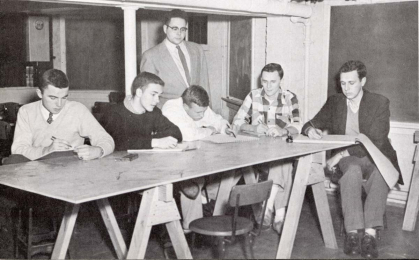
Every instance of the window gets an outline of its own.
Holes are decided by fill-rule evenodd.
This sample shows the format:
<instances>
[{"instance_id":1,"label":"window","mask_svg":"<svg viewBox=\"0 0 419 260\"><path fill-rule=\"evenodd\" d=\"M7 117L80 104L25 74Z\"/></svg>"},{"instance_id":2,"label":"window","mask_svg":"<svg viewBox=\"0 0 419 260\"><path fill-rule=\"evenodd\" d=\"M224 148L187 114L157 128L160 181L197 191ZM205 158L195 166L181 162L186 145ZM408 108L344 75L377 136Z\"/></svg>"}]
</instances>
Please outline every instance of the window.
<instances>
[{"instance_id":1,"label":"window","mask_svg":"<svg viewBox=\"0 0 419 260\"><path fill-rule=\"evenodd\" d=\"M200 44L205 44L205 46L208 42L208 33L207 35L208 27L208 16L204 16L194 15L193 16L189 16L188 27L188 41L191 41Z\"/></svg>"}]
</instances>

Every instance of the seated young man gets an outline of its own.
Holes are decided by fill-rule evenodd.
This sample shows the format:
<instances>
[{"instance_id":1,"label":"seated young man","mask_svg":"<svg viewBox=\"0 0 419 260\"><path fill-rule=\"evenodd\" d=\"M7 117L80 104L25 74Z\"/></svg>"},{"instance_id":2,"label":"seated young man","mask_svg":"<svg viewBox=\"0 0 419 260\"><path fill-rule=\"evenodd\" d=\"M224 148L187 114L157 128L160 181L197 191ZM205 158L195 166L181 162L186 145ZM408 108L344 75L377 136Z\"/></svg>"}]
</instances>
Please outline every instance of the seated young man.
<instances>
[{"instance_id":1,"label":"seated young man","mask_svg":"<svg viewBox=\"0 0 419 260\"><path fill-rule=\"evenodd\" d=\"M222 116L215 113L209 106L209 96L205 89L201 86L193 85L185 90L180 98L170 100L166 102L162 109L163 114L171 121L179 127L182 133L184 141L193 141L202 139L216 133L227 134L231 134L228 121L222 118Z\"/></svg>"},{"instance_id":2,"label":"seated young man","mask_svg":"<svg viewBox=\"0 0 419 260\"><path fill-rule=\"evenodd\" d=\"M284 74L282 67L279 64L271 63L264 66L261 72L261 83L262 87L251 91L246 97L242 105L234 118L233 123L234 128L247 131L274 137L290 134L298 134L301 128L299 107L296 95L289 91L282 90L281 85ZM275 219L273 225L273 229L281 234L285 213L285 208L288 204L292 182L292 161L277 161L259 165L259 169L269 173L268 179L272 179L274 183L270 197L268 201L264 222L264 226L270 226L272 219L273 209L275 205Z\"/></svg>"},{"instance_id":3,"label":"seated young man","mask_svg":"<svg viewBox=\"0 0 419 260\"><path fill-rule=\"evenodd\" d=\"M192 85L184 91L180 98L169 100L165 103L162 109L163 114L172 122L177 125L182 133L184 141L193 141L201 139L216 133L227 134L232 134L228 121L224 119L213 111L209 106L209 96L205 89L200 86ZM207 200L191 200L182 196L181 197L181 205L184 218L183 223L183 228L188 229L190 222L203 216L201 203ZM212 182L212 185L208 185L207 188L210 199L216 199L216 195L218 190L218 183ZM193 182L197 183L201 190L204 182L203 178L193 179Z\"/></svg>"},{"instance_id":4,"label":"seated young man","mask_svg":"<svg viewBox=\"0 0 419 260\"><path fill-rule=\"evenodd\" d=\"M177 144L182 141L182 135L178 127L168 120L157 106L160 96L163 92L164 82L157 76L151 73L143 72L134 79L131 89L131 96L127 96L123 102L112 108L109 116L105 117L103 123L106 129L115 141L115 150L120 151L131 149L174 148Z\"/></svg>"},{"instance_id":5,"label":"seated young man","mask_svg":"<svg viewBox=\"0 0 419 260\"><path fill-rule=\"evenodd\" d=\"M311 139L321 139L323 135L322 131L327 130L329 134L340 135L354 135L365 134L372 142L392 163L399 173L398 184L403 184L403 180L399 166L396 152L392 146L388 137L390 129L390 100L382 95L367 91L364 87L367 82L367 69L362 61L351 60L344 63L339 70L339 76L342 92L329 97L324 105L311 121L305 123L301 131ZM341 149L332 152L332 157L325 162L329 172L337 168L344 174L339 180L343 216L346 233L344 244L344 253L348 255L360 255L365 258L377 258L379 254L376 237L376 229L383 228L383 217L385 210L387 198L390 188L386 182L365 148L359 144L345 149ZM363 188L367 195L364 204L362 200L362 192ZM359 234L357 230L364 230L364 234Z\"/></svg>"},{"instance_id":6,"label":"seated young man","mask_svg":"<svg viewBox=\"0 0 419 260\"><path fill-rule=\"evenodd\" d=\"M40 87L36 91L41 100L22 106L19 110L12 148L12 154L19 154L31 160L39 159L45 155L55 151L62 151L74 149L80 159L85 160L89 160L99 158L112 153L114 149L114 142L112 138L103 128L83 104L73 101L67 101L69 89L69 82L67 77L62 71L55 69L51 69L46 71L42 76ZM84 145L85 137L90 139L91 145Z\"/></svg>"}]
</instances>

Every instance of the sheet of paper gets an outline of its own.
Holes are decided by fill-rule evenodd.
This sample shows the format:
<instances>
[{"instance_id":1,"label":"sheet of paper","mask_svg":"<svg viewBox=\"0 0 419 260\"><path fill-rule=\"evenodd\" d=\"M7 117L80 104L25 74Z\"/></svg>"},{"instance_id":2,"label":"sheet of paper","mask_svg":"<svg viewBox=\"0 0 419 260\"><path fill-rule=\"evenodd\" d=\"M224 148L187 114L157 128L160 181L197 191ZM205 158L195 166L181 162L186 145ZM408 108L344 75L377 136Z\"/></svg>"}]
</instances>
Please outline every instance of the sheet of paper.
<instances>
[{"instance_id":1,"label":"sheet of paper","mask_svg":"<svg viewBox=\"0 0 419 260\"><path fill-rule=\"evenodd\" d=\"M356 141L357 136L343 135L325 135L320 139L310 139L306 136L300 135L299 135L293 139L294 144L295 143L326 143L347 144L355 144L357 140Z\"/></svg>"},{"instance_id":2,"label":"sheet of paper","mask_svg":"<svg viewBox=\"0 0 419 260\"><path fill-rule=\"evenodd\" d=\"M211 135L201 140L203 141L210 142L219 144L228 143L243 142L259 140L259 138L250 136L238 135L235 137L227 135L221 134L217 134L215 135Z\"/></svg>"},{"instance_id":3,"label":"sheet of paper","mask_svg":"<svg viewBox=\"0 0 419 260\"><path fill-rule=\"evenodd\" d=\"M180 152L198 149L198 148L195 142L191 142L187 143L181 143L176 146L177 147L165 149L159 148L148 149L128 150L126 151L129 153L159 153L164 152L162 153L169 152Z\"/></svg>"}]
</instances>

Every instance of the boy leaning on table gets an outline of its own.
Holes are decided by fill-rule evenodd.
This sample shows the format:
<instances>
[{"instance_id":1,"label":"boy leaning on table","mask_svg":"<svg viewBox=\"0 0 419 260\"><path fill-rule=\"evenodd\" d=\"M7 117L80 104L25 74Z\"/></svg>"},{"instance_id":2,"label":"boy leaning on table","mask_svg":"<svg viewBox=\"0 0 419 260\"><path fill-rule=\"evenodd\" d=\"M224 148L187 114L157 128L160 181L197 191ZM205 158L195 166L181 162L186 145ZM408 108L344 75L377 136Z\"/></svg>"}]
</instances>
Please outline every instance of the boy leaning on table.
<instances>
[{"instance_id":1,"label":"boy leaning on table","mask_svg":"<svg viewBox=\"0 0 419 260\"><path fill-rule=\"evenodd\" d=\"M56 69L50 69L43 73L41 80L41 84L36 91L41 100L23 106L19 109L14 138L11 150L13 154L23 155L22 161L39 159L45 155L55 151L63 151L75 149L74 150L80 160L90 160L103 157L113 152L114 148L114 142L112 138L103 128L84 105L75 101L68 101L69 83L68 79L64 72ZM84 145L85 137L89 138L92 145Z\"/></svg>"},{"instance_id":2,"label":"boy leaning on table","mask_svg":"<svg viewBox=\"0 0 419 260\"><path fill-rule=\"evenodd\" d=\"M290 134L298 134L301 128L299 105L295 94L287 90L283 90L281 87L283 80L284 72L280 64L271 63L264 66L261 72L261 82L262 88L252 90L246 97L233 120L233 125L235 129L275 137ZM270 197L268 202L263 225L269 228L272 222L273 209L275 208L275 216L272 228L278 233L281 233L285 216L285 208L288 204L292 182L292 161L281 161L283 160L257 165L260 171L268 174L268 179L272 179L274 183ZM248 122L251 118L251 123Z\"/></svg>"},{"instance_id":3,"label":"boy leaning on table","mask_svg":"<svg viewBox=\"0 0 419 260\"><path fill-rule=\"evenodd\" d=\"M182 142L182 135L178 127L165 117L157 106L160 100L160 96L163 92L164 82L157 75L147 72L141 72L134 80L131 87L131 95L127 96L123 102L111 108L109 115L104 117L103 124L108 133L115 139L115 151L125 151L127 150L160 148L165 149L177 147L178 142ZM188 181L178 183L175 187L180 189L184 195L194 200L198 194L198 187Z\"/></svg>"},{"instance_id":4,"label":"boy leaning on table","mask_svg":"<svg viewBox=\"0 0 419 260\"><path fill-rule=\"evenodd\" d=\"M172 122L177 125L182 133L184 141L194 141L199 140L217 133L228 134L232 134L233 131L229 128L230 125L227 120L223 119L221 115L216 114L209 106L209 96L207 92L203 87L196 85L192 85L185 90L180 98L168 100L164 105L162 109L163 114ZM183 228L188 231L190 222L203 216L202 203L206 204L207 202L205 197L201 195L201 199L192 199L181 196L181 204L183 217ZM219 182L217 181L215 176L209 176L211 184L206 186L209 195L209 199L215 200L217 195ZM204 184L204 178L197 178L191 181L198 185L200 191Z\"/></svg>"}]
</instances>

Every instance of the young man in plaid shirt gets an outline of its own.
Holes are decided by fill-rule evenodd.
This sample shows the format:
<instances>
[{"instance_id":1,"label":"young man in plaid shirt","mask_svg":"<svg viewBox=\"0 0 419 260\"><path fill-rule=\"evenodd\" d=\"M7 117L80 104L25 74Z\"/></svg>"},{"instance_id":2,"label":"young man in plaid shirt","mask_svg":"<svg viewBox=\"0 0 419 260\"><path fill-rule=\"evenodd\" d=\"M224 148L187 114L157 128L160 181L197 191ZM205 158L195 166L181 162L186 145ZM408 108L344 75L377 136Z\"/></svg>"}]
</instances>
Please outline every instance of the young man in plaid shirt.
<instances>
[{"instance_id":1,"label":"young man in plaid shirt","mask_svg":"<svg viewBox=\"0 0 419 260\"><path fill-rule=\"evenodd\" d=\"M234 118L233 123L236 129L243 131L252 132L269 136L276 137L284 136L288 134L298 134L301 129L301 124L299 107L296 95L290 91L281 89L281 84L284 74L282 67L278 64L274 63L269 63L261 70L261 83L262 87L251 91L246 97L242 105ZM264 220L264 226L270 226L272 222L273 209L275 208L275 217L273 225L273 229L281 234L285 213L285 207L287 206L292 184L292 161L286 161L282 160L259 165L259 169L263 172L269 173L268 179L272 179L274 183L267 207Z\"/></svg>"}]
</instances>

